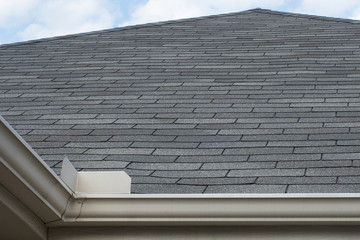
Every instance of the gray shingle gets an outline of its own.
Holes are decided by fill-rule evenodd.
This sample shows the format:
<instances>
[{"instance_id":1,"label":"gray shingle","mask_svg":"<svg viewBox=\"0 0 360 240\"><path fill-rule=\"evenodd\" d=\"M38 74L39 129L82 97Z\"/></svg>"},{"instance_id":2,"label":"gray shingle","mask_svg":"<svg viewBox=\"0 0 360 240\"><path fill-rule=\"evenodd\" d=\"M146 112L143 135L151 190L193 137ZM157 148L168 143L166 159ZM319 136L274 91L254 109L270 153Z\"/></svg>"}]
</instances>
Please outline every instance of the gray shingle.
<instances>
[{"instance_id":1,"label":"gray shingle","mask_svg":"<svg viewBox=\"0 0 360 240\"><path fill-rule=\"evenodd\" d=\"M258 135L275 134L281 134L283 130L281 129L230 129L228 130L221 130L219 131L219 135Z\"/></svg>"},{"instance_id":2,"label":"gray shingle","mask_svg":"<svg viewBox=\"0 0 360 240\"><path fill-rule=\"evenodd\" d=\"M328 134L345 133L349 133L349 128L328 128L322 127L320 128L289 128L284 130L284 133L287 134L311 134L315 135L322 134Z\"/></svg>"},{"instance_id":3,"label":"gray shingle","mask_svg":"<svg viewBox=\"0 0 360 240\"><path fill-rule=\"evenodd\" d=\"M215 135L217 132L217 130L209 130L191 129L192 130L186 129L173 129L169 130L156 130L154 133L154 135L159 135L182 136L194 136L192 135L202 136Z\"/></svg>"},{"instance_id":4,"label":"gray shingle","mask_svg":"<svg viewBox=\"0 0 360 240\"><path fill-rule=\"evenodd\" d=\"M291 168L289 169L298 168L307 168L326 167L347 167L352 166L352 161L350 160L330 161L326 161L322 160L324 161L288 161L278 162L276 166L278 168Z\"/></svg>"},{"instance_id":5,"label":"gray shingle","mask_svg":"<svg viewBox=\"0 0 360 240\"><path fill-rule=\"evenodd\" d=\"M137 163L135 162L155 163L170 162L174 162L177 157L178 156L160 156L146 155L142 155L124 154L114 154L110 155L104 155L106 156L105 160L110 160L129 161Z\"/></svg>"},{"instance_id":6,"label":"gray shingle","mask_svg":"<svg viewBox=\"0 0 360 240\"><path fill-rule=\"evenodd\" d=\"M223 151L223 149L180 149L172 148L174 149L168 148L166 149L156 149L153 154L154 155L179 155L183 156L190 155L194 155L199 156L204 155L208 156L217 155L221 155Z\"/></svg>"},{"instance_id":7,"label":"gray shingle","mask_svg":"<svg viewBox=\"0 0 360 240\"><path fill-rule=\"evenodd\" d=\"M201 136L197 135L191 135L187 136L177 136L175 140L175 141L180 142L213 142L218 143L226 141L230 142L231 141L235 142L240 140L241 137L239 136L228 136L210 135Z\"/></svg>"},{"instance_id":8,"label":"gray shingle","mask_svg":"<svg viewBox=\"0 0 360 240\"><path fill-rule=\"evenodd\" d=\"M49 148L40 148L36 149L36 152L41 155L44 154L59 154L63 155L72 154L79 154L83 153L88 149L84 148L57 148L55 147L51 148L47 147Z\"/></svg>"},{"instance_id":9,"label":"gray shingle","mask_svg":"<svg viewBox=\"0 0 360 240\"><path fill-rule=\"evenodd\" d=\"M230 170L239 169L256 169L271 168L275 168L275 162L239 162L233 163L229 162L231 163L204 163L201 168L203 170L208 170L210 169L215 170L226 169Z\"/></svg>"},{"instance_id":10,"label":"gray shingle","mask_svg":"<svg viewBox=\"0 0 360 240\"><path fill-rule=\"evenodd\" d=\"M259 128L299 128L304 129L313 128L317 128L322 127L322 123L262 123Z\"/></svg>"},{"instance_id":11,"label":"gray shingle","mask_svg":"<svg viewBox=\"0 0 360 240\"><path fill-rule=\"evenodd\" d=\"M189 170L185 171L179 171L181 170L176 171L162 170L156 170L152 175L152 176L161 177L170 177L189 178L194 178L205 177L203 178L210 177L225 177L228 171L226 170L209 170L193 171Z\"/></svg>"},{"instance_id":12,"label":"gray shingle","mask_svg":"<svg viewBox=\"0 0 360 240\"><path fill-rule=\"evenodd\" d=\"M228 178L183 178L177 182L177 184L192 185L234 185L247 184L251 184L255 183L255 177L236 178L232 178L226 177Z\"/></svg>"},{"instance_id":13,"label":"gray shingle","mask_svg":"<svg viewBox=\"0 0 360 240\"><path fill-rule=\"evenodd\" d=\"M185 119L181 118L183 119L177 119L175 123L193 123L198 124L203 123L212 124L216 123L223 124L230 123L234 123L236 119L226 119L222 118L216 119L217 118L207 119L199 119L195 118L189 119Z\"/></svg>"},{"instance_id":14,"label":"gray shingle","mask_svg":"<svg viewBox=\"0 0 360 240\"><path fill-rule=\"evenodd\" d=\"M240 162L247 161L249 157L248 155L227 156L223 155L219 156L182 156L184 155L180 156L176 159L176 162L197 162L201 163L206 162L213 162L217 163L226 162Z\"/></svg>"},{"instance_id":15,"label":"gray shingle","mask_svg":"<svg viewBox=\"0 0 360 240\"><path fill-rule=\"evenodd\" d=\"M308 185L315 184L336 184L336 177L308 177L288 176L284 177L272 176L274 177L269 176L266 176L262 177L258 177L256 181L257 184L283 184L287 185L292 184L299 184L297 185L304 184Z\"/></svg>"},{"instance_id":16,"label":"gray shingle","mask_svg":"<svg viewBox=\"0 0 360 240\"><path fill-rule=\"evenodd\" d=\"M97 161L104 160L107 155L93 154L94 155L89 154L83 155L85 154L42 154L41 157L46 160L52 160L50 161L56 160L60 162L61 160L62 162L65 156L73 162L74 161Z\"/></svg>"},{"instance_id":17,"label":"gray shingle","mask_svg":"<svg viewBox=\"0 0 360 240\"><path fill-rule=\"evenodd\" d=\"M310 152L315 153L353 153L360 152L360 146L335 146L327 147L329 146L321 147L317 146L319 147L295 147L294 152L295 153L306 153Z\"/></svg>"},{"instance_id":18,"label":"gray shingle","mask_svg":"<svg viewBox=\"0 0 360 240\"><path fill-rule=\"evenodd\" d=\"M360 176L342 176L338 177L338 183L345 184L360 184Z\"/></svg>"},{"instance_id":19,"label":"gray shingle","mask_svg":"<svg viewBox=\"0 0 360 240\"><path fill-rule=\"evenodd\" d=\"M196 148L199 144L200 143L192 142L156 142L153 141L149 142L136 142L131 145L132 148L157 148L164 149L173 148L183 149L190 148Z\"/></svg>"},{"instance_id":20,"label":"gray shingle","mask_svg":"<svg viewBox=\"0 0 360 240\"><path fill-rule=\"evenodd\" d=\"M199 146L199 148L210 148L208 149L217 148L239 148L256 147L265 147L266 143L267 142L242 142L238 141L234 142L226 142L222 141L224 142L211 142L201 143Z\"/></svg>"},{"instance_id":21,"label":"gray shingle","mask_svg":"<svg viewBox=\"0 0 360 240\"><path fill-rule=\"evenodd\" d=\"M241 138L244 141L286 141L290 142L295 141L304 141L308 139L308 136L305 134L300 135L296 135L290 134L292 135L271 134L267 135L267 134L265 135L246 135Z\"/></svg>"},{"instance_id":22,"label":"gray shingle","mask_svg":"<svg viewBox=\"0 0 360 240\"><path fill-rule=\"evenodd\" d=\"M180 179L176 178L165 178L141 176L132 176L131 179L132 184L174 184Z\"/></svg>"},{"instance_id":23,"label":"gray shingle","mask_svg":"<svg viewBox=\"0 0 360 240\"><path fill-rule=\"evenodd\" d=\"M110 138L109 141L114 142L128 141L129 142L136 142L140 143L143 142L147 143L152 142L173 142L173 141L175 138L175 136L163 136L145 135L136 134L138 135L116 135Z\"/></svg>"},{"instance_id":24,"label":"gray shingle","mask_svg":"<svg viewBox=\"0 0 360 240\"><path fill-rule=\"evenodd\" d=\"M116 119L62 119L64 120L59 120L54 124L108 124L112 123L116 121Z\"/></svg>"},{"instance_id":25,"label":"gray shingle","mask_svg":"<svg viewBox=\"0 0 360 240\"><path fill-rule=\"evenodd\" d=\"M155 130L145 129L118 129L114 126L110 126L113 127L108 129L103 129L103 126L99 127L99 128L92 131L90 135L95 135L92 137L99 136L120 136L127 135L131 136L136 135L151 135L154 131Z\"/></svg>"},{"instance_id":26,"label":"gray shingle","mask_svg":"<svg viewBox=\"0 0 360 240\"><path fill-rule=\"evenodd\" d=\"M274 154L282 154L291 153L293 152L293 148L291 147L266 147L264 148L231 148L225 149L224 154L225 155L245 155L250 154L248 155L259 154L263 154L267 155Z\"/></svg>"},{"instance_id":27,"label":"gray shingle","mask_svg":"<svg viewBox=\"0 0 360 240\"><path fill-rule=\"evenodd\" d=\"M59 136L63 135L67 136L72 135L87 135L92 131L90 130L75 130L71 129L67 130L63 129L59 130L41 129L36 129L29 132L29 135L61 135Z\"/></svg>"},{"instance_id":28,"label":"gray shingle","mask_svg":"<svg viewBox=\"0 0 360 240\"><path fill-rule=\"evenodd\" d=\"M128 167L128 168L133 169L155 170L167 170L171 171L178 170L199 170L201 166L201 164L197 163L131 163Z\"/></svg>"},{"instance_id":29,"label":"gray shingle","mask_svg":"<svg viewBox=\"0 0 360 240\"><path fill-rule=\"evenodd\" d=\"M226 176L233 177L250 177L254 176L258 177L263 176L304 176L306 170L302 169L257 169L255 170L230 170L229 174Z\"/></svg>"},{"instance_id":30,"label":"gray shingle","mask_svg":"<svg viewBox=\"0 0 360 240\"><path fill-rule=\"evenodd\" d=\"M184 185L164 184L138 184L134 183L136 184L132 184L132 192L136 194L136 193L147 194L154 194L158 193L167 194L180 194L199 193L203 193L205 189L205 186L196 186Z\"/></svg>"},{"instance_id":31,"label":"gray shingle","mask_svg":"<svg viewBox=\"0 0 360 240\"><path fill-rule=\"evenodd\" d=\"M106 168L110 169L114 169L125 168L128 164L129 166L129 162L115 161L89 161L83 162L77 161L73 161L72 164L73 164L75 168L90 169L100 169L98 168L106 169Z\"/></svg>"},{"instance_id":32,"label":"gray shingle","mask_svg":"<svg viewBox=\"0 0 360 240\"><path fill-rule=\"evenodd\" d=\"M146 154L150 154L155 150L152 148L101 148L95 149L93 148L86 151L85 154L118 154L116 155L124 154L128 155L129 154L139 155Z\"/></svg>"},{"instance_id":33,"label":"gray shingle","mask_svg":"<svg viewBox=\"0 0 360 240\"><path fill-rule=\"evenodd\" d=\"M349 140L358 139L360 138L360 134L354 134L350 133L342 134L337 134L330 133L328 134L310 134L309 136L309 140Z\"/></svg>"},{"instance_id":34,"label":"gray shingle","mask_svg":"<svg viewBox=\"0 0 360 240\"><path fill-rule=\"evenodd\" d=\"M335 146L337 142L333 141L312 141L306 140L308 141L269 141L267 145L267 146L271 147L288 146L300 147L313 146Z\"/></svg>"},{"instance_id":35,"label":"gray shingle","mask_svg":"<svg viewBox=\"0 0 360 240\"><path fill-rule=\"evenodd\" d=\"M345 176L360 175L360 168L358 167L335 167L333 168L313 168L307 169L306 174L306 176Z\"/></svg>"},{"instance_id":36,"label":"gray shingle","mask_svg":"<svg viewBox=\"0 0 360 240\"><path fill-rule=\"evenodd\" d=\"M98 115L96 114L63 114L59 115L55 114L47 115L45 114L41 116L40 119L92 119L96 117Z\"/></svg>"},{"instance_id":37,"label":"gray shingle","mask_svg":"<svg viewBox=\"0 0 360 240\"><path fill-rule=\"evenodd\" d=\"M132 142L70 142L65 145L65 147L74 148L95 148L93 149L100 148L125 148L130 146ZM55 143L50 143L53 144Z\"/></svg>"},{"instance_id":38,"label":"gray shingle","mask_svg":"<svg viewBox=\"0 0 360 240\"><path fill-rule=\"evenodd\" d=\"M56 135L52 136L48 136L46 139L46 141L53 142L60 142L58 141L65 142L104 142L106 141L111 137L107 136L98 136L80 135Z\"/></svg>"},{"instance_id":39,"label":"gray shingle","mask_svg":"<svg viewBox=\"0 0 360 240\"><path fill-rule=\"evenodd\" d=\"M285 193L286 189L286 185L212 185L214 186L209 186L205 191L205 193L265 193L263 192L270 193Z\"/></svg>"}]
</instances>

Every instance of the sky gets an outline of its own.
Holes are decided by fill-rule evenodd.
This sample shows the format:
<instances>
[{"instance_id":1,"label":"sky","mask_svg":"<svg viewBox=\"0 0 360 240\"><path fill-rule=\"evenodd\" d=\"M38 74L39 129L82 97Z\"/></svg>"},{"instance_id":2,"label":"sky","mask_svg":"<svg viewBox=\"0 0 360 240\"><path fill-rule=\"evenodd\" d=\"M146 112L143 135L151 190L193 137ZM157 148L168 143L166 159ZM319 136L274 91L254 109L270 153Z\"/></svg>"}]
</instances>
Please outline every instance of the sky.
<instances>
[{"instance_id":1,"label":"sky","mask_svg":"<svg viewBox=\"0 0 360 240\"><path fill-rule=\"evenodd\" d=\"M360 20L360 0L314 0L0 0L0 44L5 44L49 37L121 27L125 26L193 17L235 12L256 8L261 8L286 12L301 13L324 16L355 19Z\"/></svg>"}]
</instances>

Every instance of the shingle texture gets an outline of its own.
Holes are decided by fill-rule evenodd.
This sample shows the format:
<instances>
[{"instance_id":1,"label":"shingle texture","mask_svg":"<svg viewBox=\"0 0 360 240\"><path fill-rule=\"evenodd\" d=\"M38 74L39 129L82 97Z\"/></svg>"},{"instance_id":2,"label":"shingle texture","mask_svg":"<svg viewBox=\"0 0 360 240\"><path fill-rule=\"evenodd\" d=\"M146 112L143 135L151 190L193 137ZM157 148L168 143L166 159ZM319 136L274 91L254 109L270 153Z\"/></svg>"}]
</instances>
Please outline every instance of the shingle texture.
<instances>
[{"instance_id":1,"label":"shingle texture","mask_svg":"<svg viewBox=\"0 0 360 240\"><path fill-rule=\"evenodd\" d=\"M238 13L136 26L0 46L0 113L9 122L55 171L59 172L62 159L66 156L82 171L105 170L124 170L133 178L132 193L267 193L320 192L360 192L360 23L356 21L276 12L257 9Z\"/></svg>"}]
</instances>

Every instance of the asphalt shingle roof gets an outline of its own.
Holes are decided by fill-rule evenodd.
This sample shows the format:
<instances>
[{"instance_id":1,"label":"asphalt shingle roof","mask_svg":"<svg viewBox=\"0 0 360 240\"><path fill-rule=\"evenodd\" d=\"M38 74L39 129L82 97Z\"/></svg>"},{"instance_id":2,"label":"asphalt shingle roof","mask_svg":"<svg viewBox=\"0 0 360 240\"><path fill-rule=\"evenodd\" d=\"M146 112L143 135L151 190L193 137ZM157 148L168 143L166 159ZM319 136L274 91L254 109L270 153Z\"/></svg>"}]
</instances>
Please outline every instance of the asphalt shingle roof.
<instances>
[{"instance_id":1,"label":"asphalt shingle roof","mask_svg":"<svg viewBox=\"0 0 360 240\"><path fill-rule=\"evenodd\" d=\"M360 25L358 21L285 13L256 9L238 13L143 25L0 46L0 112L48 164L57 173L65 154L79 170L125 170L132 178L132 193L251 193L360 192Z\"/></svg>"}]
</instances>

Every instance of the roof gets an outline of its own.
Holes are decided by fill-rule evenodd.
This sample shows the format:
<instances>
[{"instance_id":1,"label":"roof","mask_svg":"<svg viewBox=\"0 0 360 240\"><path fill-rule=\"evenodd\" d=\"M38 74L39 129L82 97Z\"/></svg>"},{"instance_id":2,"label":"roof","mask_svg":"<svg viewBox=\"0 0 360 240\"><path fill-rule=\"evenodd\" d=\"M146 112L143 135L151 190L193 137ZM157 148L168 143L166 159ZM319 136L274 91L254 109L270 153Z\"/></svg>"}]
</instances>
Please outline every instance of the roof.
<instances>
[{"instance_id":1,"label":"roof","mask_svg":"<svg viewBox=\"0 0 360 240\"><path fill-rule=\"evenodd\" d=\"M322 239L337 236L337 239L347 238L357 239L360 232L360 208L360 193L264 194L130 194L129 177L122 171L96 172L77 172L68 160L63 161L60 179L38 155L4 119L0 116L0 203L1 237L8 239L102 239L110 236L120 238L126 237L142 239L145 234L156 239L160 236L171 235L182 239L186 236L178 233L187 233L186 237L193 237L194 232L190 230L202 226L203 230L195 234L205 240L217 233L222 238L251 236L257 238L265 235L270 237L284 233L297 237L301 231L309 238L322 235ZM174 236L174 230L178 232Z\"/></svg>"},{"instance_id":2,"label":"roof","mask_svg":"<svg viewBox=\"0 0 360 240\"><path fill-rule=\"evenodd\" d=\"M360 192L360 97L360 48L359 21L276 12L259 9L244 12L114 29L0 46L0 113L23 137L55 172L59 173L62 159L67 156L77 169L82 171L103 170L124 170L132 177L132 193L293 193L322 192Z\"/></svg>"}]
</instances>

